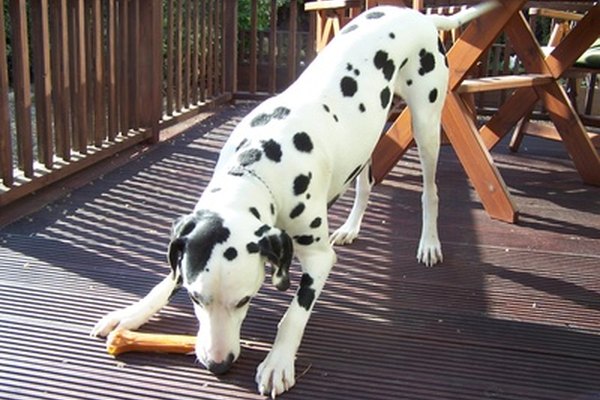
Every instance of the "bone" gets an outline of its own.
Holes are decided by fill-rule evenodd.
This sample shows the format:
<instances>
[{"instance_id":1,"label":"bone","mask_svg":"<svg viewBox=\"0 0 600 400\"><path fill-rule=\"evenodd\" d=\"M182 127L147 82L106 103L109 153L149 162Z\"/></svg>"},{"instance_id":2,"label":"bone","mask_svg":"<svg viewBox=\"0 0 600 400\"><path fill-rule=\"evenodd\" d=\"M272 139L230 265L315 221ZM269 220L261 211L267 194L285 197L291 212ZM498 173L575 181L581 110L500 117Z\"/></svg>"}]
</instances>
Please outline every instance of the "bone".
<instances>
[{"instance_id":1,"label":"bone","mask_svg":"<svg viewBox=\"0 0 600 400\"><path fill-rule=\"evenodd\" d=\"M108 336L106 344L107 353L114 356L127 352L151 352L174 353L185 354L194 353L196 341L196 336L186 335L165 334L143 333L122 329L111 332Z\"/></svg>"}]
</instances>

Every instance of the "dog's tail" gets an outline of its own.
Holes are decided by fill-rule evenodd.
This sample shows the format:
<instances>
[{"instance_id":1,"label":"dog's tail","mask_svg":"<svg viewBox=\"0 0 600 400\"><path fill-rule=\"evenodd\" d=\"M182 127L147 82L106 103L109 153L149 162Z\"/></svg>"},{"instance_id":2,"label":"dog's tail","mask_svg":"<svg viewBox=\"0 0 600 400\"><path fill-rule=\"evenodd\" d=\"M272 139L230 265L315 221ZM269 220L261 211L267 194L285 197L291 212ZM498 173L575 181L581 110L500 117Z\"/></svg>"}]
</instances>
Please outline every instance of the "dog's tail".
<instances>
[{"instance_id":1,"label":"dog's tail","mask_svg":"<svg viewBox=\"0 0 600 400\"><path fill-rule=\"evenodd\" d=\"M431 14L428 16L432 21L438 30L450 30L455 29L468 22L494 9L501 4L497 1L487 1L489 2L482 3L461 11L453 15L448 16Z\"/></svg>"}]
</instances>

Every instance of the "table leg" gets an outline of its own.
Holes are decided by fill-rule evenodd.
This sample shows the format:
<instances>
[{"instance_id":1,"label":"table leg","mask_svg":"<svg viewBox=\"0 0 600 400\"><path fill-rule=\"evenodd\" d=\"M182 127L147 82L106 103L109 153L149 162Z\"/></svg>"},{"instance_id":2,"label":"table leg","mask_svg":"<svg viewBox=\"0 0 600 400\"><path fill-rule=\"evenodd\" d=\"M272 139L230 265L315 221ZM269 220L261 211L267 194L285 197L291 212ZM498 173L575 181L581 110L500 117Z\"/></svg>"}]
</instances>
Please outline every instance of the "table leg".
<instances>
[{"instance_id":1,"label":"table leg","mask_svg":"<svg viewBox=\"0 0 600 400\"><path fill-rule=\"evenodd\" d=\"M387 131L384 136L382 136L373 152L372 167L373 177L376 183L380 183L403 155L414 143L413 136L411 130L411 121L409 108L405 108Z\"/></svg>"},{"instance_id":2,"label":"table leg","mask_svg":"<svg viewBox=\"0 0 600 400\"><path fill-rule=\"evenodd\" d=\"M449 93L447 97L444 111L442 117L442 125L453 148L479 196L488 214L493 218L512 223L517 221L517 211L506 186L489 153L479 135L473 121L467 118L468 111L457 93Z\"/></svg>"},{"instance_id":3,"label":"table leg","mask_svg":"<svg viewBox=\"0 0 600 400\"><path fill-rule=\"evenodd\" d=\"M572 159L576 168L585 184L600 186L600 157L597 152L580 119L569 100L564 90L556 81L551 84L538 88L537 93L541 99L560 135L567 151Z\"/></svg>"}]
</instances>

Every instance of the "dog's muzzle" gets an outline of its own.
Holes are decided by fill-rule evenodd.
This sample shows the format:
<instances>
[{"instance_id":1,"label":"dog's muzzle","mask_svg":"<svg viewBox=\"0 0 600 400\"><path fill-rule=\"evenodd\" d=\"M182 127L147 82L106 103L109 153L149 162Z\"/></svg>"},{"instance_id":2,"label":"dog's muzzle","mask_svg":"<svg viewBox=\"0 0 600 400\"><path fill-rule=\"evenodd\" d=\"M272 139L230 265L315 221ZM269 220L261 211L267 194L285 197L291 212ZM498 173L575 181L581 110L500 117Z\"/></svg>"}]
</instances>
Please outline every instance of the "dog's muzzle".
<instances>
[{"instance_id":1,"label":"dog's muzzle","mask_svg":"<svg viewBox=\"0 0 600 400\"><path fill-rule=\"evenodd\" d=\"M233 353L229 353L225 361L219 362L215 362L211 360L207 360L203 359L200 360L203 365L211 372L217 375L223 374L229 370L235 360L235 357Z\"/></svg>"}]
</instances>

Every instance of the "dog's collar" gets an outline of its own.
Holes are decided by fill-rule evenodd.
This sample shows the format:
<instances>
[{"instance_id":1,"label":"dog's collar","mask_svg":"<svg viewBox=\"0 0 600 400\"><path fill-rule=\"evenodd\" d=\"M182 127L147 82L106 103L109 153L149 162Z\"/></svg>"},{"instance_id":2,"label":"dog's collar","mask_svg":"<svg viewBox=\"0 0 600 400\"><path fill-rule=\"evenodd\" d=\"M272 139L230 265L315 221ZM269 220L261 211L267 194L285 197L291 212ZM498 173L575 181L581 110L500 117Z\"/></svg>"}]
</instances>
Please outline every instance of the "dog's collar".
<instances>
[{"instance_id":1,"label":"dog's collar","mask_svg":"<svg viewBox=\"0 0 600 400\"><path fill-rule=\"evenodd\" d=\"M265 180L252 169L250 169L244 166L238 165L228 172L233 175L240 176L247 174L253 177L261 183L267 190L271 198L273 206L276 208L277 207L274 194L269 186Z\"/></svg>"}]
</instances>

